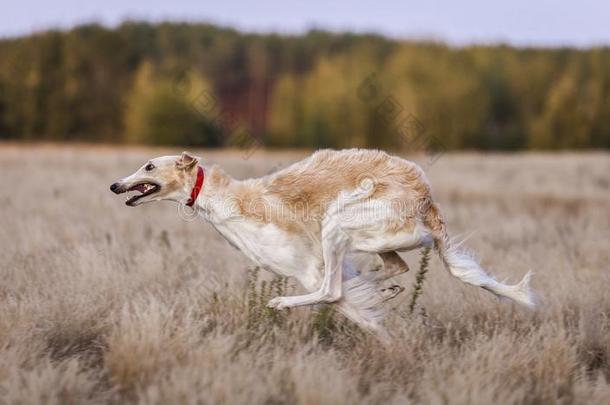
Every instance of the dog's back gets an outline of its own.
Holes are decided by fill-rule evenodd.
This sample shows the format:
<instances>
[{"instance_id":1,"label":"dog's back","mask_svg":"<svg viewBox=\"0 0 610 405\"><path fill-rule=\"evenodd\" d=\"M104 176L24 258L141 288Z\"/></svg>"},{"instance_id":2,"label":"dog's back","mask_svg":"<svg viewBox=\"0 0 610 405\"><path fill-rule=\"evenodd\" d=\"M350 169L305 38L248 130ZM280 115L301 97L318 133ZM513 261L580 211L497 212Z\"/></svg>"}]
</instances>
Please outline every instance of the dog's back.
<instances>
[{"instance_id":1,"label":"dog's back","mask_svg":"<svg viewBox=\"0 0 610 405\"><path fill-rule=\"evenodd\" d=\"M430 199L430 186L423 172L415 163L389 155L383 151L359 149L337 150L322 150L291 166L268 177L265 182L267 193L278 198L290 208L307 209L310 214L323 216L329 204L333 202L341 191L350 191L360 188L371 187L367 195L372 199L399 200L405 202L415 202Z\"/></svg>"}]
</instances>

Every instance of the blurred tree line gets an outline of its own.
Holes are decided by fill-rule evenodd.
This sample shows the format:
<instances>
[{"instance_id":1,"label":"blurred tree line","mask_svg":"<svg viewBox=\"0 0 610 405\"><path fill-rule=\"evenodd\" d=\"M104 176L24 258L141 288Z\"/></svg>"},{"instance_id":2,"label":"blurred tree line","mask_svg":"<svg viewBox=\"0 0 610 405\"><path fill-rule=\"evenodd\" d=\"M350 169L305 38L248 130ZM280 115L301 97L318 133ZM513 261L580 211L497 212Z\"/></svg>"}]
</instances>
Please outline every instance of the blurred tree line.
<instances>
[{"instance_id":1,"label":"blurred tree line","mask_svg":"<svg viewBox=\"0 0 610 405\"><path fill-rule=\"evenodd\" d=\"M501 150L584 148L610 148L610 49L521 49L502 45L453 48L439 43L398 41L375 35L338 34L315 30L300 36L249 34L205 24L127 22L112 30L95 24L76 27L68 32L50 31L25 37L0 40L0 139L29 140L123 142L209 146L238 145L253 138L268 146L346 147L357 146L412 149L418 138L432 139L446 149L468 148Z\"/></svg>"}]
</instances>

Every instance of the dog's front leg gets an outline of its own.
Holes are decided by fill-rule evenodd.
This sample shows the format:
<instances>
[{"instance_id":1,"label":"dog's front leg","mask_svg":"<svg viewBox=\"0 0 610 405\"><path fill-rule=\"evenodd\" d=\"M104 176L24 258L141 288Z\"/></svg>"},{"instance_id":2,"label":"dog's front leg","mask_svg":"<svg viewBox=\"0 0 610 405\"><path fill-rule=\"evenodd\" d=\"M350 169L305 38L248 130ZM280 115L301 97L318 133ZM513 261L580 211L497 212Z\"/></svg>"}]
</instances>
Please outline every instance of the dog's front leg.
<instances>
[{"instance_id":1,"label":"dog's front leg","mask_svg":"<svg viewBox=\"0 0 610 405\"><path fill-rule=\"evenodd\" d=\"M268 306L279 309L297 306L317 304L320 303L329 303L337 301L341 298L342 280L342 263L349 245L349 238L341 228L339 224L338 219L335 217L324 221L322 228L322 247L324 263L324 275L320 288L316 291L307 295L288 297L278 297L269 301Z\"/></svg>"}]
</instances>

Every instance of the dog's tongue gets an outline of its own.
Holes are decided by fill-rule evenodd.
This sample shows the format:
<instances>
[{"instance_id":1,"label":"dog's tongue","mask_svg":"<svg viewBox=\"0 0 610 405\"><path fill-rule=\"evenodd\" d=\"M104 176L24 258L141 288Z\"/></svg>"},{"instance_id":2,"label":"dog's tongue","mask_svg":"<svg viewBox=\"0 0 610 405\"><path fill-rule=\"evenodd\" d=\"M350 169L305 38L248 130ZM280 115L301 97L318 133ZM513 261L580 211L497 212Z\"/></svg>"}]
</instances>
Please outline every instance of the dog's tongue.
<instances>
[{"instance_id":1,"label":"dog's tongue","mask_svg":"<svg viewBox=\"0 0 610 405\"><path fill-rule=\"evenodd\" d=\"M135 190L140 192L143 193L146 191L146 185L144 184L140 184L131 188L131 190Z\"/></svg>"}]
</instances>

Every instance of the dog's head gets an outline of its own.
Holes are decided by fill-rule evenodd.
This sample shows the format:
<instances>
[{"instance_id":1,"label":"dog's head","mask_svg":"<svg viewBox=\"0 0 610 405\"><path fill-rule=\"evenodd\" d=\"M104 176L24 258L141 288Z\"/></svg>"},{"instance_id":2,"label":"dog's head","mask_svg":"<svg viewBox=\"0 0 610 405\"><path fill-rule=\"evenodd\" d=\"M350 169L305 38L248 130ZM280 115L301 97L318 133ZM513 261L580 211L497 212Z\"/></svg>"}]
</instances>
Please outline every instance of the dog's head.
<instances>
[{"instance_id":1,"label":"dog's head","mask_svg":"<svg viewBox=\"0 0 610 405\"><path fill-rule=\"evenodd\" d=\"M180 202L185 202L189 199L191 190L196 180L198 159L187 152L183 152L181 156L167 156L151 159L134 173L112 184L109 189L117 194L133 191L137 193L126 200L127 206L135 206L153 201L168 200Z\"/></svg>"}]
</instances>

